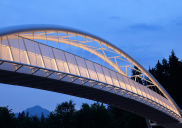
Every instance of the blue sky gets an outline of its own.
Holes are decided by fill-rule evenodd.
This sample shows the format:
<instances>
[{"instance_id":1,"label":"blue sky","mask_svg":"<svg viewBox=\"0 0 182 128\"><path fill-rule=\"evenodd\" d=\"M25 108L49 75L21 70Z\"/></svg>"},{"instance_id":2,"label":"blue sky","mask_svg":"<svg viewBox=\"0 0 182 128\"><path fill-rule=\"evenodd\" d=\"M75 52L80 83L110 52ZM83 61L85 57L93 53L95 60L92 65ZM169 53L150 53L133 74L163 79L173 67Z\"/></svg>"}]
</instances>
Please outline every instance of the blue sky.
<instances>
[{"instance_id":1,"label":"blue sky","mask_svg":"<svg viewBox=\"0 0 182 128\"><path fill-rule=\"evenodd\" d=\"M28 1L22 0L5 0L0 2L0 28L8 26L27 24L53 24L71 27L91 33L100 37L112 43L127 53L148 70L149 66L154 67L158 60L161 60L168 57L173 49L181 61L182 57L181 51L182 45L182 0L114 0L110 1L100 0L34 0ZM5 106L9 105L9 108L12 108L14 112L18 112L32 106L39 105L51 111L55 109L57 103L70 100L71 99L75 101L77 110L83 102L93 103L92 101L52 92L16 86L0 84L0 106Z\"/></svg>"}]
</instances>

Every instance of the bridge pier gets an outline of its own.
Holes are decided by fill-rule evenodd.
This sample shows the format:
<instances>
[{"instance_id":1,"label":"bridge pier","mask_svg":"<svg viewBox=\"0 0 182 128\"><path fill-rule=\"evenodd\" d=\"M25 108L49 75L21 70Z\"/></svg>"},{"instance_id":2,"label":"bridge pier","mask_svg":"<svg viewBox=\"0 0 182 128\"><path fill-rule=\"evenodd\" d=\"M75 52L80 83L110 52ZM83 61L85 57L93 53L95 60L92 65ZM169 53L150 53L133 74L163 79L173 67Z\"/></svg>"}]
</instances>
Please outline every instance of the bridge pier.
<instances>
[{"instance_id":1,"label":"bridge pier","mask_svg":"<svg viewBox=\"0 0 182 128\"><path fill-rule=\"evenodd\" d=\"M152 128L152 127L149 120L146 118L145 118L148 128Z\"/></svg>"}]
</instances>

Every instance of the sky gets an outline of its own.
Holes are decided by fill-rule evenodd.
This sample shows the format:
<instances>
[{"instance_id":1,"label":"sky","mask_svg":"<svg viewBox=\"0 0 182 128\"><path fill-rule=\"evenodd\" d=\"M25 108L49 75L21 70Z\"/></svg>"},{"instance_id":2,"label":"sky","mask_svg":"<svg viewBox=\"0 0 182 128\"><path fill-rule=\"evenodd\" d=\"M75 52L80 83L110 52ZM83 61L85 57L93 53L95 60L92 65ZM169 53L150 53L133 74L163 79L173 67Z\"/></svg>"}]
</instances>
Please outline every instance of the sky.
<instances>
[{"instance_id":1,"label":"sky","mask_svg":"<svg viewBox=\"0 0 182 128\"><path fill-rule=\"evenodd\" d=\"M2 27L27 24L49 24L65 26L79 29L98 36L108 41L123 50L148 70L149 66L154 67L158 60L167 59L173 50L178 58L182 60L182 1L180 0L113 0L111 1L101 0L33 0L29 1L23 0L0 0L0 32ZM36 89L10 85L0 84L0 106L7 106L15 112L21 112L27 108L39 105L44 108L53 111L58 103L61 103L65 101L73 100L76 104L76 109L79 109L82 103L93 103L94 101L84 99L58 93Z\"/></svg>"}]
</instances>

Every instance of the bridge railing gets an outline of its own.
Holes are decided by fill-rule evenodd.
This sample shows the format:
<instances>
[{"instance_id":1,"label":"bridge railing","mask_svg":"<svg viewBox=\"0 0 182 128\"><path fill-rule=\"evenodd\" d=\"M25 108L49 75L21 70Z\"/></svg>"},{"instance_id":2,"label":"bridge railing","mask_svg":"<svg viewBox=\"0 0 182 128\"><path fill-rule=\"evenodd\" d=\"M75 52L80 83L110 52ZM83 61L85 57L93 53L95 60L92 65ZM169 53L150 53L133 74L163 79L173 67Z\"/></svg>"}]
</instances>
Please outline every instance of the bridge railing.
<instances>
[{"instance_id":1,"label":"bridge railing","mask_svg":"<svg viewBox=\"0 0 182 128\"><path fill-rule=\"evenodd\" d=\"M0 42L0 59L5 60L12 61L45 68L76 75L102 82L110 85L115 86L136 94L139 96L141 96L153 101L163 106L177 114L178 114L176 110L170 102L165 98L157 93L135 81L121 74L114 71L94 62L88 60L67 52L46 45L41 43L35 42L35 41L16 36L16 38L11 36L3 37Z\"/></svg>"}]
</instances>

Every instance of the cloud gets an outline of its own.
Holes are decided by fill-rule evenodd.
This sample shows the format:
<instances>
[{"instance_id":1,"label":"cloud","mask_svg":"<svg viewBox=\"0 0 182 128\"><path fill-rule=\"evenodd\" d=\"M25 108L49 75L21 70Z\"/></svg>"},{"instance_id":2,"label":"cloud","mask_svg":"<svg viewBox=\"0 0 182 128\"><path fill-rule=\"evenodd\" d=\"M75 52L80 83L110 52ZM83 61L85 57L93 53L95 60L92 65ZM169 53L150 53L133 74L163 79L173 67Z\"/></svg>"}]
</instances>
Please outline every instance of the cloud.
<instances>
[{"instance_id":1,"label":"cloud","mask_svg":"<svg viewBox=\"0 0 182 128\"><path fill-rule=\"evenodd\" d=\"M148 33L153 32L160 31L164 29L165 27L165 26L154 24L139 23L135 23L137 24L133 24L126 26L122 26L115 28L115 32L118 33L123 33L127 34L127 33L131 34L135 34L139 32L141 33L146 32L150 32Z\"/></svg>"},{"instance_id":2,"label":"cloud","mask_svg":"<svg viewBox=\"0 0 182 128\"><path fill-rule=\"evenodd\" d=\"M178 26L176 27L182 26L182 17L180 17L176 18L176 19L171 21L172 26Z\"/></svg>"},{"instance_id":3,"label":"cloud","mask_svg":"<svg viewBox=\"0 0 182 128\"><path fill-rule=\"evenodd\" d=\"M129 29L131 30L144 31L142 30L149 31L157 31L162 29L162 26L156 25L151 25L143 23L138 23L140 24L136 24L129 26Z\"/></svg>"}]
</instances>

